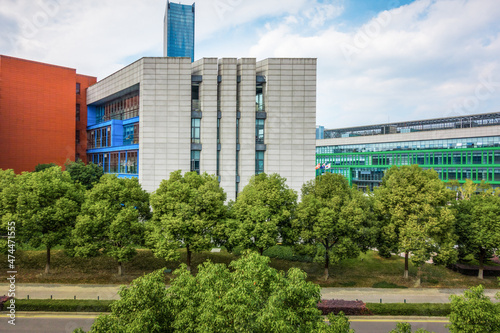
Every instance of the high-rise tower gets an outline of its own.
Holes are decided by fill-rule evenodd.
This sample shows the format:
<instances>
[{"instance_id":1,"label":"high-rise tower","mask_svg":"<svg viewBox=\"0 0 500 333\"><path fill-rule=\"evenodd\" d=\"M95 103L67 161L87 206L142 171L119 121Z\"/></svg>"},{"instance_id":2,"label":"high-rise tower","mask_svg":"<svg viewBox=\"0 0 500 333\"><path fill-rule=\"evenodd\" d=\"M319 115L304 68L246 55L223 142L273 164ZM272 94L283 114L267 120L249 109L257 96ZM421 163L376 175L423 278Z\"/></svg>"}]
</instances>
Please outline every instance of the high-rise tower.
<instances>
[{"instance_id":1,"label":"high-rise tower","mask_svg":"<svg viewBox=\"0 0 500 333\"><path fill-rule=\"evenodd\" d=\"M191 5L185 5L173 3L167 0L166 10L164 20L164 57L190 57L192 62L194 61L194 46L195 24L195 4Z\"/></svg>"}]
</instances>

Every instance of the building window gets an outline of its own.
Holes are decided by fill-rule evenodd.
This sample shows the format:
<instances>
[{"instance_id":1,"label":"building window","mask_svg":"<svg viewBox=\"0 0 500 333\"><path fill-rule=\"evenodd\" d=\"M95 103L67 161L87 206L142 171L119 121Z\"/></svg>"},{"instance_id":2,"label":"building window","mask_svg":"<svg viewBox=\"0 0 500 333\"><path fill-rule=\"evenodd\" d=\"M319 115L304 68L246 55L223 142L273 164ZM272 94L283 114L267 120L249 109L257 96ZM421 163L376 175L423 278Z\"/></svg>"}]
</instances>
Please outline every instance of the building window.
<instances>
[{"instance_id":1,"label":"building window","mask_svg":"<svg viewBox=\"0 0 500 333\"><path fill-rule=\"evenodd\" d=\"M264 144L264 119L256 119L256 144Z\"/></svg>"},{"instance_id":2,"label":"building window","mask_svg":"<svg viewBox=\"0 0 500 333\"><path fill-rule=\"evenodd\" d=\"M191 143L197 144L201 143L201 132L200 134L201 128L201 119L192 119L191 138Z\"/></svg>"},{"instance_id":3,"label":"building window","mask_svg":"<svg viewBox=\"0 0 500 333\"><path fill-rule=\"evenodd\" d=\"M81 154L77 153L75 155L75 161L79 161L80 159L80 155Z\"/></svg>"},{"instance_id":4,"label":"building window","mask_svg":"<svg viewBox=\"0 0 500 333\"><path fill-rule=\"evenodd\" d=\"M137 174L138 172L137 155L137 151L128 151L127 154L127 163L126 161L127 169L127 174Z\"/></svg>"},{"instance_id":5,"label":"building window","mask_svg":"<svg viewBox=\"0 0 500 333\"><path fill-rule=\"evenodd\" d=\"M140 100L138 91L136 91L119 98L115 100L105 104L97 107L97 118L96 123L106 122L112 119L124 120L140 116L139 115L139 108Z\"/></svg>"},{"instance_id":6,"label":"building window","mask_svg":"<svg viewBox=\"0 0 500 333\"><path fill-rule=\"evenodd\" d=\"M255 173L258 174L263 173L264 171L264 151L256 151L255 169Z\"/></svg>"},{"instance_id":7,"label":"building window","mask_svg":"<svg viewBox=\"0 0 500 333\"><path fill-rule=\"evenodd\" d=\"M111 126L106 127L93 130L88 131L87 134L87 149L92 149L96 148L109 147L111 146Z\"/></svg>"},{"instance_id":8,"label":"building window","mask_svg":"<svg viewBox=\"0 0 500 333\"><path fill-rule=\"evenodd\" d=\"M75 114L76 121L80 121L80 104L76 104L76 116Z\"/></svg>"},{"instance_id":9,"label":"building window","mask_svg":"<svg viewBox=\"0 0 500 333\"><path fill-rule=\"evenodd\" d=\"M114 153L110 153L110 168L109 172L112 173L118 173L119 161L119 153L117 152L112 152Z\"/></svg>"},{"instance_id":10,"label":"building window","mask_svg":"<svg viewBox=\"0 0 500 333\"><path fill-rule=\"evenodd\" d=\"M76 94L79 95L80 95L80 83L76 83Z\"/></svg>"},{"instance_id":11,"label":"building window","mask_svg":"<svg viewBox=\"0 0 500 333\"><path fill-rule=\"evenodd\" d=\"M191 151L191 171L197 172L199 175L200 171L200 151Z\"/></svg>"},{"instance_id":12,"label":"building window","mask_svg":"<svg viewBox=\"0 0 500 333\"><path fill-rule=\"evenodd\" d=\"M264 112L265 110L264 102L263 89L263 85L257 85L256 90L256 112Z\"/></svg>"},{"instance_id":13,"label":"building window","mask_svg":"<svg viewBox=\"0 0 500 333\"><path fill-rule=\"evenodd\" d=\"M75 137L76 144L80 144L80 131L78 130L76 130Z\"/></svg>"},{"instance_id":14,"label":"building window","mask_svg":"<svg viewBox=\"0 0 500 333\"><path fill-rule=\"evenodd\" d=\"M192 87L192 111L198 111L202 110L200 109L199 90L199 84L193 84Z\"/></svg>"},{"instance_id":15,"label":"building window","mask_svg":"<svg viewBox=\"0 0 500 333\"><path fill-rule=\"evenodd\" d=\"M124 126L124 131L123 144L125 145L138 144L139 142L139 136L138 138L139 132L139 125L137 122L136 124L132 124L130 125Z\"/></svg>"}]
</instances>

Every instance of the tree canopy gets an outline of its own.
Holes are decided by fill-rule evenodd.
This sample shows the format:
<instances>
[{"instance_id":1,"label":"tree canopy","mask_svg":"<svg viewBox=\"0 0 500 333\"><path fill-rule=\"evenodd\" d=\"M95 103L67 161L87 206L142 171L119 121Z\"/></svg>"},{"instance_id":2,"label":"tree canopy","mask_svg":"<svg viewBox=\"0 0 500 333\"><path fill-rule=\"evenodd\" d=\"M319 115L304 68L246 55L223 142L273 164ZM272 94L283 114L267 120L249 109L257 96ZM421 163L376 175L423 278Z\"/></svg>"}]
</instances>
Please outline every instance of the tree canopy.
<instances>
[{"instance_id":1,"label":"tree canopy","mask_svg":"<svg viewBox=\"0 0 500 333\"><path fill-rule=\"evenodd\" d=\"M106 254L117 260L118 264L118 274L122 276L122 264L132 259L137 253L134 246L143 244L144 228L144 221L150 217L149 194L142 189L137 179L118 178L114 175L104 175L99 182L91 190L87 191L81 214L78 218L72 234L72 242L75 256L89 257Z\"/></svg>"},{"instance_id":2,"label":"tree canopy","mask_svg":"<svg viewBox=\"0 0 500 333\"><path fill-rule=\"evenodd\" d=\"M234 226L236 230L230 230L228 234L230 243L240 245L247 249L253 249L257 250L262 254L264 250L276 244L279 240L286 243L292 240L292 236L291 221L293 217L297 202L297 194L286 185L286 179L276 174L269 175L262 173L252 177L249 182L238 196L237 200L231 208L231 215L237 222Z\"/></svg>"},{"instance_id":3,"label":"tree canopy","mask_svg":"<svg viewBox=\"0 0 500 333\"><path fill-rule=\"evenodd\" d=\"M292 333L299 332L350 333L348 320L343 316L328 316L333 325L326 324L317 307L320 297L320 287L310 282L306 282L306 274L297 268L291 268L286 274L269 267L269 258L248 252L239 259L233 262L229 266L207 262L199 266L197 276L191 275L184 264L177 270L169 288L165 289L164 276L161 270L135 280L129 288L121 288L119 300L113 303L111 315L98 317L90 332L94 333L107 332L184 332L221 332Z\"/></svg>"},{"instance_id":4,"label":"tree canopy","mask_svg":"<svg viewBox=\"0 0 500 333\"><path fill-rule=\"evenodd\" d=\"M76 162L68 161L65 165L66 169L69 173L71 177L74 181L82 184L87 189L91 189L100 179L104 175L103 168L95 164L91 163L86 165L80 160Z\"/></svg>"},{"instance_id":5,"label":"tree canopy","mask_svg":"<svg viewBox=\"0 0 500 333\"><path fill-rule=\"evenodd\" d=\"M179 258L179 248L184 244L187 252L187 266L190 270L192 252L198 252L211 249L212 245L212 232L218 223L224 219L226 211L225 204L226 196L216 177L205 173L199 176L196 172L187 172L184 177L179 170L171 173L168 180L163 180L156 192L151 195L151 205L153 209L153 215L148 228L148 242L156 256L170 261Z\"/></svg>"},{"instance_id":6,"label":"tree canopy","mask_svg":"<svg viewBox=\"0 0 500 333\"><path fill-rule=\"evenodd\" d=\"M69 235L74 226L84 198L84 188L79 184L74 183L68 172L62 171L60 167L52 167L39 172L25 173L17 177L16 183L18 192L16 212L21 225L21 239L32 246L37 247L43 244L46 248L47 254L47 260L45 272L49 274L50 266L50 248L61 244Z\"/></svg>"},{"instance_id":7,"label":"tree canopy","mask_svg":"<svg viewBox=\"0 0 500 333\"><path fill-rule=\"evenodd\" d=\"M456 232L458 236L458 242L459 252L462 257L471 253L479 262L478 278L483 279L484 262L492 256L495 250L500 249L500 197L489 194L482 194L469 196L469 200L461 200L455 203L456 227Z\"/></svg>"},{"instance_id":8,"label":"tree canopy","mask_svg":"<svg viewBox=\"0 0 500 333\"><path fill-rule=\"evenodd\" d=\"M294 227L299 234L300 240L317 260L325 263L325 279L329 277L329 264L335 264L343 259L356 257L374 243L374 231L371 225L372 215L372 208L368 197L356 190L350 188L347 181L342 175L327 173L305 184L302 189L302 202L298 205L297 217L294 221Z\"/></svg>"},{"instance_id":9,"label":"tree canopy","mask_svg":"<svg viewBox=\"0 0 500 333\"><path fill-rule=\"evenodd\" d=\"M435 263L444 263L456 261L456 252L454 248L456 237L454 233L454 215L447 205L453 194L439 178L437 173L432 170L423 170L417 165L398 167L394 166L386 172L382 180L381 186L375 190L375 205L381 218L379 243L378 248L384 252L405 253L405 271L404 276L408 278L408 263L409 253L413 254L411 260L415 264L420 266L432 256Z\"/></svg>"},{"instance_id":10,"label":"tree canopy","mask_svg":"<svg viewBox=\"0 0 500 333\"><path fill-rule=\"evenodd\" d=\"M16 222L17 188L16 183L16 175L12 169L6 170L0 169L0 235L7 235L8 231L9 223ZM0 237L0 253L7 253L8 247L7 248L8 243L6 239Z\"/></svg>"}]
</instances>

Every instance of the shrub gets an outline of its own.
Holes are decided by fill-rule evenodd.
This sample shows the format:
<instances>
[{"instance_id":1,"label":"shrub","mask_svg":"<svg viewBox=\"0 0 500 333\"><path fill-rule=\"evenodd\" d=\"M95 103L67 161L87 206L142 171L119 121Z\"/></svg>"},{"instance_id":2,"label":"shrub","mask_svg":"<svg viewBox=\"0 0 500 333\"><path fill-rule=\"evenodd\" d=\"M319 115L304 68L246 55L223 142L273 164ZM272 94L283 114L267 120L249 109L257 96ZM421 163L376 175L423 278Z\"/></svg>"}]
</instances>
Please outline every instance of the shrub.
<instances>
[{"instance_id":1,"label":"shrub","mask_svg":"<svg viewBox=\"0 0 500 333\"><path fill-rule=\"evenodd\" d=\"M346 315L370 315L371 313L367 308L365 303L361 301L349 301L343 300L332 299L328 300L321 300L318 304L318 309L322 311L322 315L327 315L331 313L338 314L342 312Z\"/></svg>"},{"instance_id":2,"label":"shrub","mask_svg":"<svg viewBox=\"0 0 500 333\"><path fill-rule=\"evenodd\" d=\"M450 304L444 303L445 304L433 303L387 303L383 304L377 303L367 303L366 306L369 311L374 315L408 316L437 316L444 317L449 315L451 311Z\"/></svg>"},{"instance_id":3,"label":"shrub","mask_svg":"<svg viewBox=\"0 0 500 333\"><path fill-rule=\"evenodd\" d=\"M37 311L60 312L110 312L110 306L113 301L107 300L61 300L39 299L25 300L27 299L16 299L16 308L20 311Z\"/></svg>"}]
</instances>

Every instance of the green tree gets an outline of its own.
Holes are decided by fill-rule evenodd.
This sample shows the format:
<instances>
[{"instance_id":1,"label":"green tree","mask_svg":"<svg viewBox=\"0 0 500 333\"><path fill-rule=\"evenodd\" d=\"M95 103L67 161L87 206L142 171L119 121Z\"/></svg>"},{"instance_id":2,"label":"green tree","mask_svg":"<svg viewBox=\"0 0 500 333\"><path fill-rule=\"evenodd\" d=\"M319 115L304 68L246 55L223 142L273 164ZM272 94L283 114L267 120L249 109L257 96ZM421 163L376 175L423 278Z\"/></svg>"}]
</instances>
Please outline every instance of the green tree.
<instances>
[{"instance_id":1,"label":"green tree","mask_svg":"<svg viewBox=\"0 0 500 333\"><path fill-rule=\"evenodd\" d=\"M184 264L177 270L169 288L165 290L164 277L161 271L145 276L120 292L121 299L112 305L112 315L98 317L90 332L177 332L181 333L204 332L293 333L297 332L350 333L348 319L341 315L329 317L333 325L328 327L316 306L320 298L320 287L306 280L306 274L296 268L292 268L286 273L277 271L269 266L270 259L248 251L239 259L231 263L229 268L223 264L215 264L207 262L199 266L197 276L192 276Z\"/></svg>"},{"instance_id":2,"label":"green tree","mask_svg":"<svg viewBox=\"0 0 500 333\"><path fill-rule=\"evenodd\" d=\"M298 205L297 217L294 221L294 226L300 235L300 240L317 260L325 263L325 279L329 278L329 264L335 264L344 259L357 257L361 251L365 251L373 243L374 231L370 224L372 219L372 208L369 198L358 191L350 188L346 179L340 174L327 173L305 184L302 189L302 202Z\"/></svg>"},{"instance_id":3,"label":"green tree","mask_svg":"<svg viewBox=\"0 0 500 333\"><path fill-rule=\"evenodd\" d=\"M450 295L451 307L451 312L449 317L450 325L448 325L450 333L481 333L500 332L500 307L494 304L488 297L484 295L484 287L480 285L476 287L472 287L468 290L464 291L464 295Z\"/></svg>"},{"instance_id":4,"label":"green tree","mask_svg":"<svg viewBox=\"0 0 500 333\"><path fill-rule=\"evenodd\" d=\"M85 165L80 159L76 162L68 161L65 165L66 171L68 171L72 179L76 182L78 182L85 186L87 190L91 189L100 179L104 175L103 168L95 164L91 163Z\"/></svg>"},{"instance_id":5,"label":"green tree","mask_svg":"<svg viewBox=\"0 0 500 333\"><path fill-rule=\"evenodd\" d=\"M462 200L455 203L456 226L456 230L458 237L459 252L462 256L472 254L479 262L478 278L483 280L484 262L493 255L495 250L500 248L500 197L489 194L484 194L480 195L471 195L468 200Z\"/></svg>"},{"instance_id":6,"label":"green tree","mask_svg":"<svg viewBox=\"0 0 500 333\"><path fill-rule=\"evenodd\" d=\"M0 169L0 236L8 236L8 227L12 227L12 222L16 223L17 188L16 183L16 175L12 169L6 170ZM0 253L7 253L8 247L8 243L7 238L0 238ZM17 226L19 229L20 225Z\"/></svg>"},{"instance_id":7,"label":"green tree","mask_svg":"<svg viewBox=\"0 0 500 333\"><path fill-rule=\"evenodd\" d=\"M48 163L44 164L37 164L35 167L34 173L35 172L39 172L44 170L50 168L57 166L55 163Z\"/></svg>"},{"instance_id":8,"label":"green tree","mask_svg":"<svg viewBox=\"0 0 500 333\"><path fill-rule=\"evenodd\" d=\"M144 221L150 217L149 194L141 188L137 178L126 179L118 178L114 175L105 175L91 190L87 191L81 213L78 217L75 227L72 233L72 244L74 248L74 255L84 257L91 257L106 254L118 261L118 274L122 276L122 264L131 260L137 253L134 246L143 243L144 237Z\"/></svg>"},{"instance_id":9,"label":"green tree","mask_svg":"<svg viewBox=\"0 0 500 333\"><path fill-rule=\"evenodd\" d=\"M237 222L235 230L231 230L230 235L230 243L243 246L245 248L258 250L260 254L266 249L276 244L278 239L286 243L291 241L292 235L291 222L297 203L297 194L286 185L286 179L276 174L268 175L262 172L261 174L253 176L238 197L231 210L231 214Z\"/></svg>"},{"instance_id":10,"label":"green tree","mask_svg":"<svg viewBox=\"0 0 500 333\"><path fill-rule=\"evenodd\" d=\"M456 260L454 224L455 220L453 213L447 205L453 194L439 178L437 173L432 170L423 170L417 165L398 167L394 166L386 172L382 180L381 186L375 190L375 206L381 219L380 224L379 247L387 251L405 254L405 264L404 277L408 279L408 264L410 252L412 262L419 267L419 277L420 279L421 266L433 256L434 263L448 263Z\"/></svg>"},{"instance_id":11,"label":"green tree","mask_svg":"<svg viewBox=\"0 0 500 333\"><path fill-rule=\"evenodd\" d=\"M45 271L47 275L50 271L50 251L52 247L62 244L69 235L79 213L84 196L84 188L79 184L75 184L68 173L62 171L60 167L52 167L39 172L25 173L17 177L18 194L16 210L21 226L21 240L35 247L42 245L46 247L47 260Z\"/></svg>"},{"instance_id":12,"label":"green tree","mask_svg":"<svg viewBox=\"0 0 500 333\"><path fill-rule=\"evenodd\" d=\"M192 253L208 250L212 247L212 231L219 221L223 220L226 210L224 203L226 199L226 195L220 186L216 177L205 173L199 176L196 172L188 172L183 177L180 170L171 173L170 178L162 181L158 189L151 197L151 205L153 209L153 217L148 229L148 242L156 256L169 260L179 259L179 248L184 244L187 252L187 268L191 269L191 259Z\"/></svg>"}]
</instances>

